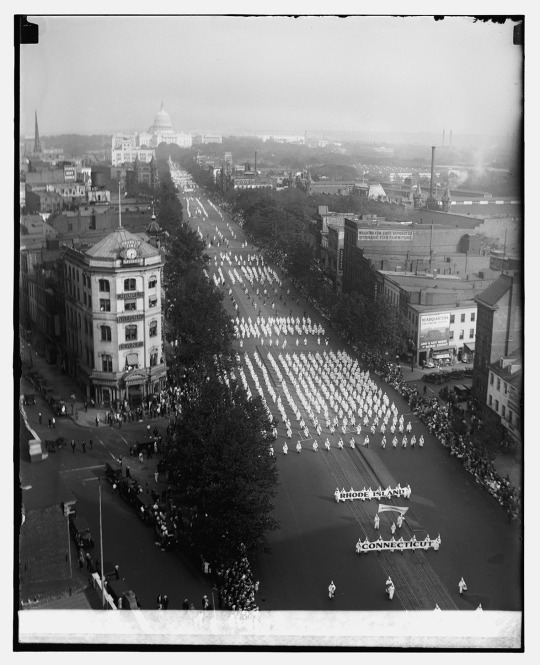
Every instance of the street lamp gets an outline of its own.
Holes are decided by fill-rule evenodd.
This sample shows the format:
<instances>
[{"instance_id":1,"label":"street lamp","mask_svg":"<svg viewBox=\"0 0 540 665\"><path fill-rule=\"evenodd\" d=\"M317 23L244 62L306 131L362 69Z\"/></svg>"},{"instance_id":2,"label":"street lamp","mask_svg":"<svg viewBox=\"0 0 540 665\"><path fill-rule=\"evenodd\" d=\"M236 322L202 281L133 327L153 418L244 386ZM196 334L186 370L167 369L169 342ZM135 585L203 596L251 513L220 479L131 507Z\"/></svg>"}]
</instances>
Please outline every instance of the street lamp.
<instances>
[{"instance_id":1,"label":"street lamp","mask_svg":"<svg viewBox=\"0 0 540 665\"><path fill-rule=\"evenodd\" d=\"M75 513L75 511L72 511L68 508L68 509L69 510L65 511L67 531L68 545L69 566L70 568L70 578L72 578L72 566L71 549L71 545L69 527L69 517L70 515Z\"/></svg>"}]
</instances>

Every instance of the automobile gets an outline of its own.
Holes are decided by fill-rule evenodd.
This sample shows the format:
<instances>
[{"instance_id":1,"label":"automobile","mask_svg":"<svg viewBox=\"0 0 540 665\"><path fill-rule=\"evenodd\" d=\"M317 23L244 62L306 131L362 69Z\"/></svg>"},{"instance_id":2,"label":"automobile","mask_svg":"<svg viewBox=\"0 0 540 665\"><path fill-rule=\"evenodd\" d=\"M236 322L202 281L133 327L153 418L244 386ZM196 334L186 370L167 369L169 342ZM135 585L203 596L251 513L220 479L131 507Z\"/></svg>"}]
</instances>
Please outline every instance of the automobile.
<instances>
[{"instance_id":1,"label":"automobile","mask_svg":"<svg viewBox=\"0 0 540 665\"><path fill-rule=\"evenodd\" d=\"M66 405L62 398L58 395L52 395L49 399L52 408L56 416L68 416Z\"/></svg>"},{"instance_id":2,"label":"automobile","mask_svg":"<svg viewBox=\"0 0 540 665\"><path fill-rule=\"evenodd\" d=\"M79 515L70 515L69 522L69 528L77 547L87 549L94 546L94 541L91 534L89 525L85 518Z\"/></svg>"},{"instance_id":3,"label":"automobile","mask_svg":"<svg viewBox=\"0 0 540 665\"><path fill-rule=\"evenodd\" d=\"M36 402L35 394L33 393L27 393L29 394L24 394L23 401L24 405L34 405Z\"/></svg>"},{"instance_id":4,"label":"automobile","mask_svg":"<svg viewBox=\"0 0 540 665\"><path fill-rule=\"evenodd\" d=\"M424 361L424 368L434 368L435 366L435 364L430 360L426 361Z\"/></svg>"},{"instance_id":5,"label":"automobile","mask_svg":"<svg viewBox=\"0 0 540 665\"><path fill-rule=\"evenodd\" d=\"M151 524L153 524L155 520L153 506L154 503L151 497L147 494L139 494L133 499L133 503L138 516L142 521Z\"/></svg>"},{"instance_id":6,"label":"automobile","mask_svg":"<svg viewBox=\"0 0 540 665\"><path fill-rule=\"evenodd\" d=\"M122 467L120 463L111 460L106 463L105 468L105 474L107 479L111 484L118 483L122 478Z\"/></svg>"},{"instance_id":7,"label":"automobile","mask_svg":"<svg viewBox=\"0 0 540 665\"><path fill-rule=\"evenodd\" d=\"M154 454L155 446L154 441L146 441L144 442L136 442L136 444L130 448L130 452L132 451L133 456L138 456L140 452L145 451L147 454L150 450L150 454Z\"/></svg>"},{"instance_id":8,"label":"automobile","mask_svg":"<svg viewBox=\"0 0 540 665\"><path fill-rule=\"evenodd\" d=\"M55 440L45 440L45 447L48 452L56 452L61 449L65 447L66 443L64 437L59 437Z\"/></svg>"},{"instance_id":9,"label":"automobile","mask_svg":"<svg viewBox=\"0 0 540 665\"><path fill-rule=\"evenodd\" d=\"M119 580L113 579L106 582L106 586L108 593L109 593L118 609L129 610L133 610L142 609L135 594L125 580Z\"/></svg>"},{"instance_id":10,"label":"automobile","mask_svg":"<svg viewBox=\"0 0 540 665\"><path fill-rule=\"evenodd\" d=\"M471 398L472 394L472 389L470 386L460 385L454 385L454 391L459 401L465 401Z\"/></svg>"}]
</instances>

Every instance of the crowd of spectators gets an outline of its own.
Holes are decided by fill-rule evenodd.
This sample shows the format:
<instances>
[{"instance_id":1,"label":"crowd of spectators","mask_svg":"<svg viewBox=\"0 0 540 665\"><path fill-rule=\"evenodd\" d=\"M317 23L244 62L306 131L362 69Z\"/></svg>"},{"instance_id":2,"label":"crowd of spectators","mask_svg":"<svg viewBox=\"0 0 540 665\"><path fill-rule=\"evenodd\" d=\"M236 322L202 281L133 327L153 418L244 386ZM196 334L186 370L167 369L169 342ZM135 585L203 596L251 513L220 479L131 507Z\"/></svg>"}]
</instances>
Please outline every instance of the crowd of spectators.
<instances>
[{"instance_id":1,"label":"crowd of spectators","mask_svg":"<svg viewBox=\"0 0 540 665\"><path fill-rule=\"evenodd\" d=\"M241 555L240 559L229 566L221 565L217 568L219 609L238 611L256 611L259 609L255 601L255 594L258 590L259 585L259 581L254 581L250 565L245 552L245 548L241 543Z\"/></svg>"}]
</instances>

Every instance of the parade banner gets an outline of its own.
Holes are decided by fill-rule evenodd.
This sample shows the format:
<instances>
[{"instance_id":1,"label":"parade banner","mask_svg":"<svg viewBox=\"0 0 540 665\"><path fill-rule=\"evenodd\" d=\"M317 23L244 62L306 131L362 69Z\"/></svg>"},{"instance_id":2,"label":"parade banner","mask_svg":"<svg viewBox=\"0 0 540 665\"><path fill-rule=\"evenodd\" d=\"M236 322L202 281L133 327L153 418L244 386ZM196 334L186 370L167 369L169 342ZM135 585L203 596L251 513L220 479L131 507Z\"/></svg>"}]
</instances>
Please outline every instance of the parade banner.
<instances>
[{"instance_id":1,"label":"parade banner","mask_svg":"<svg viewBox=\"0 0 540 665\"><path fill-rule=\"evenodd\" d=\"M379 487L375 490L363 488L362 490L352 490L348 491L344 489L340 490L338 487L334 493L336 501L337 502L349 500L362 500L362 501L375 499L379 500L383 498L389 499L394 496L409 499L411 494L411 489L409 484L407 487L402 487L398 484L396 488L389 487L385 489Z\"/></svg>"},{"instance_id":2,"label":"parade banner","mask_svg":"<svg viewBox=\"0 0 540 665\"><path fill-rule=\"evenodd\" d=\"M379 504L378 511L378 512L393 511L399 512L402 515L406 515L404 514L408 511L408 507L400 507L392 505L383 504Z\"/></svg>"},{"instance_id":3,"label":"parade banner","mask_svg":"<svg viewBox=\"0 0 540 665\"><path fill-rule=\"evenodd\" d=\"M411 540L405 540L401 538L397 540L392 537L391 540L384 541L380 536L378 540L370 542L367 538L364 540L360 539L356 544L355 549L358 554L366 553L370 551L388 551L395 552L396 550L402 552L406 550L415 550L420 549L427 550L431 548L437 551L442 541L439 534L436 539L430 539L429 534L423 539L418 541L414 535Z\"/></svg>"}]
</instances>

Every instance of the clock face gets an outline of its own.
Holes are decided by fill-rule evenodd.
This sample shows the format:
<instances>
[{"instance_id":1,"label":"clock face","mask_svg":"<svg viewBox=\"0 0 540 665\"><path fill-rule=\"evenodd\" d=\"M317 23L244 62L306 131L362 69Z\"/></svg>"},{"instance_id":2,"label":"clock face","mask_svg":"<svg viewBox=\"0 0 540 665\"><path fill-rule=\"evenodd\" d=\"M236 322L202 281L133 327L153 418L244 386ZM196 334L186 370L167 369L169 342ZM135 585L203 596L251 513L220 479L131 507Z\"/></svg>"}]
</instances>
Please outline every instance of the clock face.
<instances>
[{"instance_id":1,"label":"clock face","mask_svg":"<svg viewBox=\"0 0 540 665\"><path fill-rule=\"evenodd\" d=\"M137 256L137 250L134 248L128 248L126 251L126 258L129 259L135 259Z\"/></svg>"}]
</instances>

